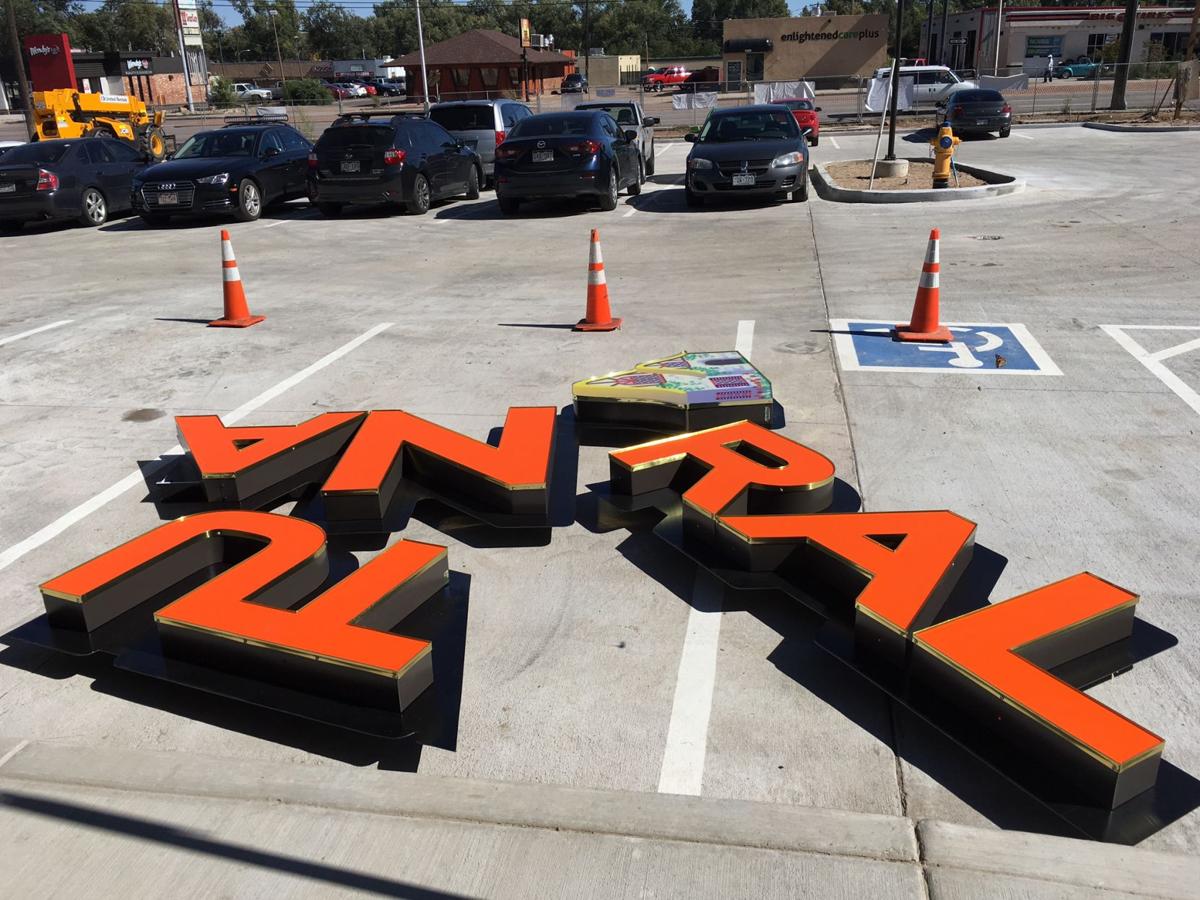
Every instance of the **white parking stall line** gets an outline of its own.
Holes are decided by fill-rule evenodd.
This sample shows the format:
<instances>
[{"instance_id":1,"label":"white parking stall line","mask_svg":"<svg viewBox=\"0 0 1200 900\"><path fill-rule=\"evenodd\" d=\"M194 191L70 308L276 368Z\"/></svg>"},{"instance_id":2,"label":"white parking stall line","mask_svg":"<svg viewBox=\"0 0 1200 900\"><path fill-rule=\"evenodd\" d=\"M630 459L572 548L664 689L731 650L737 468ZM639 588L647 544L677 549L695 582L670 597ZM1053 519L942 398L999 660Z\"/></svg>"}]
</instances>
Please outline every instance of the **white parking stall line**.
<instances>
[{"instance_id":1,"label":"white parking stall line","mask_svg":"<svg viewBox=\"0 0 1200 900\"><path fill-rule=\"evenodd\" d=\"M452 220L449 218L441 218L435 220L434 225L443 225L448 223Z\"/></svg>"},{"instance_id":2,"label":"white parking stall line","mask_svg":"<svg viewBox=\"0 0 1200 900\"><path fill-rule=\"evenodd\" d=\"M1031 141L1036 139L1032 136L1018 131L1014 131L1010 133L1016 137Z\"/></svg>"},{"instance_id":3,"label":"white parking stall line","mask_svg":"<svg viewBox=\"0 0 1200 900\"><path fill-rule=\"evenodd\" d=\"M291 218L283 219L269 223L264 226L264 230L297 221L316 219L317 217L316 213L308 213L295 216Z\"/></svg>"},{"instance_id":4,"label":"white parking stall line","mask_svg":"<svg viewBox=\"0 0 1200 900\"><path fill-rule=\"evenodd\" d=\"M623 214L622 218L628 218L634 215L638 211L636 207L630 205L630 208Z\"/></svg>"},{"instance_id":5,"label":"white parking stall line","mask_svg":"<svg viewBox=\"0 0 1200 900\"><path fill-rule=\"evenodd\" d=\"M832 145L835 149L841 150L840 145L835 137L830 136L829 140Z\"/></svg>"},{"instance_id":6,"label":"white parking stall line","mask_svg":"<svg viewBox=\"0 0 1200 900\"><path fill-rule=\"evenodd\" d=\"M701 793L707 746L707 735L714 694L723 601L723 585L710 573L698 568L694 581L685 637L681 653L658 788L659 793L697 795ZM755 320L742 320L738 322L735 349L749 360L753 345Z\"/></svg>"},{"instance_id":7,"label":"white parking stall line","mask_svg":"<svg viewBox=\"0 0 1200 900\"><path fill-rule=\"evenodd\" d=\"M1200 326L1128 326L1103 325L1099 327L1158 378L1195 412L1200 415L1200 394L1163 364L1162 360L1200 346L1200 341L1194 340L1152 354L1126 333L1127 330L1165 330L1200 331Z\"/></svg>"},{"instance_id":8,"label":"white parking stall line","mask_svg":"<svg viewBox=\"0 0 1200 900\"><path fill-rule=\"evenodd\" d=\"M0 570L7 568L28 553L40 547L116 498L144 482L144 472L136 470L108 488L95 495L53 521L22 541L0 552ZM394 323L382 323L377 325L303 369L266 390L221 418L229 426L235 423L280 395L323 369L390 327ZM159 456L170 456L182 453L182 447L176 444Z\"/></svg>"},{"instance_id":9,"label":"white parking stall line","mask_svg":"<svg viewBox=\"0 0 1200 900\"><path fill-rule=\"evenodd\" d=\"M69 324L74 320L61 320L55 322L13 335L6 337L0 338L0 346L7 345L28 337Z\"/></svg>"}]
</instances>

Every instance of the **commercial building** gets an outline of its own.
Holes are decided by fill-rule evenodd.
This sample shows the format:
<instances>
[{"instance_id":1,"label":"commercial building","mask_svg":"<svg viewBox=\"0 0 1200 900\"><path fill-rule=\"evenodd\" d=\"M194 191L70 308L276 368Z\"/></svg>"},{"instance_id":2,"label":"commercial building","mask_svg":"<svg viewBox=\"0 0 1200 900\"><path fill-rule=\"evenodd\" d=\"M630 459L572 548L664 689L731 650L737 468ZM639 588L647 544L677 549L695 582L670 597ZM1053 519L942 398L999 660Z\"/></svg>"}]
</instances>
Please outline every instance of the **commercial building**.
<instances>
[{"instance_id":1,"label":"commercial building","mask_svg":"<svg viewBox=\"0 0 1200 900\"><path fill-rule=\"evenodd\" d=\"M639 84L642 64L641 56L637 54L621 55L593 54L585 60L587 77L591 86L601 87Z\"/></svg>"},{"instance_id":2,"label":"commercial building","mask_svg":"<svg viewBox=\"0 0 1200 900\"><path fill-rule=\"evenodd\" d=\"M996 67L999 74L1042 74L1051 55L1057 61L1082 57L1100 59L1107 45L1118 43L1125 15L1122 7L1009 7L1005 5L999 31L999 56L996 52L997 7L988 7L950 15L943 29L941 19L935 12L931 40L928 21L922 24L922 53L932 62L941 62L956 69L971 69L989 73ZM1138 10L1130 62L1139 63L1155 58L1183 59L1192 17L1191 8L1144 7Z\"/></svg>"},{"instance_id":3,"label":"commercial building","mask_svg":"<svg viewBox=\"0 0 1200 900\"><path fill-rule=\"evenodd\" d=\"M425 62L430 87L429 98L462 99L494 97L505 94L515 97L558 91L564 77L575 70L575 59L571 56L552 51L522 47L518 37L492 30L472 30L425 48ZM420 53L413 52L386 63L390 67L405 67L407 74L407 90L409 97L418 98L426 94L422 79Z\"/></svg>"},{"instance_id":4,"label":"commercial building","mask_svg":"<svg viewBox=\"0 0 1200 900\"><path fill-rule=\"evenodd\" d=\"M725 20L723 24L722 69L724 82L730 86L756 82L831 79L869 74L887 62L888 15L884 14L843 15Z\"/></svg>"}]
</instances>

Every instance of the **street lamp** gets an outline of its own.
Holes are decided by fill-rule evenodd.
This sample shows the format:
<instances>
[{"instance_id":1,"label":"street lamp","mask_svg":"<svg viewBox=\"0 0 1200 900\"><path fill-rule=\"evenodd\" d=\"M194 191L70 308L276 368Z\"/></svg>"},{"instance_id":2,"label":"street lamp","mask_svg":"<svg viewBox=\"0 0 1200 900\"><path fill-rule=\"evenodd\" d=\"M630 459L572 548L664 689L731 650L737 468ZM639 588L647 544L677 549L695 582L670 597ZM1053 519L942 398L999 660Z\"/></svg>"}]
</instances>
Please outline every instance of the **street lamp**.
<instances>
[{"instance_id":1,"label":"street lamp","mask_svg":"<svg viewBox=\"0 0 1200 900\"><path fill-rule=\"evenodd\" d=\"M286 100L286 77L277 29L275 23L275 17L278 16L278 10L272 7L267 9L267 14L271 23L277 50L277 55L280 67L280 76L283 89L282 93Z\"/></svg>"}]
</instances>

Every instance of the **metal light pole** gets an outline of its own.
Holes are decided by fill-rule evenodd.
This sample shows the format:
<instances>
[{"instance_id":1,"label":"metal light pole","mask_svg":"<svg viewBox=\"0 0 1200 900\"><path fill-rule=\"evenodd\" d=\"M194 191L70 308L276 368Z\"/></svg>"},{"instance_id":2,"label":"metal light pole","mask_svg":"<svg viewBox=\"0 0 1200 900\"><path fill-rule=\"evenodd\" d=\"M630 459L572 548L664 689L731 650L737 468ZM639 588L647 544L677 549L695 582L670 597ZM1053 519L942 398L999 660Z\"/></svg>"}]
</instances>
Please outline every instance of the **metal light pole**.
<instances>
[{"instance_id":1,"label":"metal light pole","mask_svg":"<svg viewBox=\"0 0 1200 900\"><path fill-rule=\"evenodd\" d=\"M941 28L939 35L939 42L937 60L937 64L944 64L944 48L946 44L946 37L948 26L948 6L949 0L943 0L943 4Z\"/></svg>"},{"instance_id":2,"label":"metal light pole","mask_svg":"<svg viewBox=\"0 0 1200 900\"><path fill-rule=\"evenodd\" d=\"M190 69L187 58L182 23L181 12L177 2L173 2L178 40L182 63L187 104L189 112L195 112L190 80ZM11 6L12 0L9 0Z\"/></svg>"},{"instance_id":3,"label":"metal light pole","mask_svg":"<svg viewBox=\"0 0 1200 900\"><path fill-rule=\"evenodd\" d=\"M926 52L925 56L927 65L933 63L932 43L933 31L932 33L935 0L928 0L928 6L926 28Z\"/></svg>"},{"instance_id":4,"label":"metal light pole","mask_svg":"<svg viewBox=\"0 0 1200 900\"><path fill-rule=\"evenodd\" d=\"M15 63L17 70L21 99L28 137L32 141L36 136L30 90L24 67L24 58L18 34L15 11L15 0L6 0L7 17Z\"/></svg>"},{"instance_id":5,"label":"metal light pole","mask_svg":"<svg viewBox=\"0 0 1200 900\"><path fill-rule=\"evenodd\" d=\"M1000 52L1000 47L1001 25L1004 11L1003 0L999 0L995 32L995 48L993 72L993 76L998 76L998 68Z\"/></svg>"},{"instance_id":6,"label":"metal light pole","mask_svg":"<svg viewBox=\"0 0 1200 900\"><path fill-rule=\"evenodd\" d=\"M284 97L280 99L286 99L286 77L278 34L275 22L278 11L274 8L267 8L268 17L271 23L277 50L277 55L280 67L280 74Z\"/></svg>"},{"instance_id":7,"label":"metal light pole","mask_svg":"<svg viewBox=\"0 0 1200 900\"><path fill-rule=\"evenodd\" d=\"M427 76L425 49L423 37L423 30L419 0L414 0L414 5L416 9L416 16L419 44L423 90L424 96L423 100L424 112L428 115L430 109L429 94L429 87Z\"/></svg>"},{"instance_id":8,"label":"metal light pole","mask_svg":"<svg viewBox=\"0 0 1200 900\"><path fill-rule=\"evenodd\" d=\"M905 6L904 0L899 0L897 7L896 30L894 48L894 60L889 108L890 115L888 149L885 160L892 161L896 160L895 151L896 119L897 115L900 61L902 57L902 29Z\"/></svg>"}]
</instances>

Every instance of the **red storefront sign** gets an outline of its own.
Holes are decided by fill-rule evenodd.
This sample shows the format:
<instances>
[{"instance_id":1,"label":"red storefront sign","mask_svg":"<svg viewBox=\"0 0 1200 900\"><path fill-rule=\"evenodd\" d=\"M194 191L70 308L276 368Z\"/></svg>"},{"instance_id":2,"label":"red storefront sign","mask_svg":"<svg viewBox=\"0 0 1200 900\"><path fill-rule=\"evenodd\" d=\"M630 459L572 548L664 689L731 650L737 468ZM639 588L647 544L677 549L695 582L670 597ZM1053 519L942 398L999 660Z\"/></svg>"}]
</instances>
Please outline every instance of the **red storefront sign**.
<instances>
[{"instance_id":1,"label":"red storefront sign","mask_svg":"<svg viewBox=\"0 0 1200 900\"><path fill-rule=\"evenodd\" d=\"M32 89L38 91L61 89L73 89L77 88L75 72L68 36L64 34L27 35L23 43L28 64Z\"/></svg>"}]
</instances>

